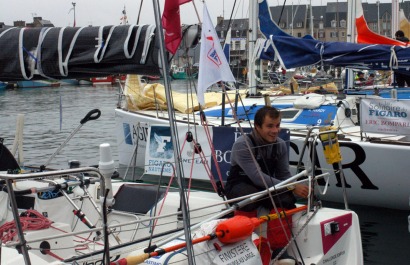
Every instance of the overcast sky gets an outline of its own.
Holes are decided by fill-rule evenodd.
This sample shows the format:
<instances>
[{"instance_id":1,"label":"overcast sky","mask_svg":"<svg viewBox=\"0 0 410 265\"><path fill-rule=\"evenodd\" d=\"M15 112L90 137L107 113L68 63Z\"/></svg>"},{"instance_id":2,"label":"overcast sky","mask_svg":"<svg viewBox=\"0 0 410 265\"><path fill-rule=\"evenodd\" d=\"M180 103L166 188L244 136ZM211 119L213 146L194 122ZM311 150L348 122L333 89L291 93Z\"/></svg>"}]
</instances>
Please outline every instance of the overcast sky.
<instances>
[{"instance_id":1,"label":"overcast sky","mask_svg":"<svg viewBox=\"0 0 410 265\"><path fill-rule=\"evenodd\" d=\"M33 21L32 16L39 16L52 22L56 27L73 26L74 15L72 2L75 2L76 26L84 26L91 25L95 26L108 25L119 25L122 12L125 5L129 23L136 23L140 6L141 0L6 0L0 0L0 22L4 22L7 25L13 25L13 21L18 20L29 22ZM206 0L210 15L214 23L216 23L216 17L224 14L225 18L229 18L233 4L236 0ZM182 23L189 24L198 23L198 18L191 2L181 6L181 17ZM144 23L147 24L155 23L154 17L152 0L145 0L143 2L140 20L140 24ZM237 9L235 18L240 18L247 17L248 5L248 0L237 0ZM194 0L199 16L202 17L202 1L198 0ZM307 4L309 0L297 0L291 1L287 0L287 5L294 4ZM311 0L313 5L323 5L328 1L324 0ZM283 4L283 0L268 0L270 5L276 5ZM375 3L377 0L368 0L369 3ZM381 0L381 2L391 2L391 0ZM161 6L165 0L160 0ZM328 0L335 3L338 0ZM346 0L340 0L340 2L346 2Z\"/></svg>"}]
</instances>

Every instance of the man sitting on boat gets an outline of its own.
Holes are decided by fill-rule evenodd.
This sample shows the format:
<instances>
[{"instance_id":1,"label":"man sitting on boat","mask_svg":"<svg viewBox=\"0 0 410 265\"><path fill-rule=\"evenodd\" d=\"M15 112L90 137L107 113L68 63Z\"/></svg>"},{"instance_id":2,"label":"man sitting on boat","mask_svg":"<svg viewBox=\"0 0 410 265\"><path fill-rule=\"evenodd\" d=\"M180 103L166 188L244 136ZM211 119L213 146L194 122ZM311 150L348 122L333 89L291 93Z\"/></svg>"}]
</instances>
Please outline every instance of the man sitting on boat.
<instances>
[{"instance_id":1,"label":"man sitting on boat","mask_svg":"<svg viewBox=\"0 0 410 265\"><path fill-rule=\"evenodd\" d=\"M227 198L231 199L247 195L261 191L276 185L292 176L289 170L289 158L287 146L285 141L278 137L280 129L281 114L275 107L265 106L257 111L254 120L254 128L251 134L241 136L237 139L232 148L230 173L228 177L225 189ZM270 221L268 225L267 237L272 251L272 258L276 257L283 249L287 244L290 237L291 227L292 222L291 217L287 217L287 221L282 221L285 225L285 232L281 224L278 220ZM275 203L279 211L295 208L296 199L294 195L306 198L309 192L309 188L301 183L293 186L286 191L280 190L272 194ZM266 207L269 211L274 212L273 202L268 198L249 204L234 213L251 217L256 217L258 207ZM290 256L285 252L280 259L287 260L292 260ZM252 150L247 149L249 144ZM257 163L254 162L256 158Z\"/></svg>"}]
</instances>

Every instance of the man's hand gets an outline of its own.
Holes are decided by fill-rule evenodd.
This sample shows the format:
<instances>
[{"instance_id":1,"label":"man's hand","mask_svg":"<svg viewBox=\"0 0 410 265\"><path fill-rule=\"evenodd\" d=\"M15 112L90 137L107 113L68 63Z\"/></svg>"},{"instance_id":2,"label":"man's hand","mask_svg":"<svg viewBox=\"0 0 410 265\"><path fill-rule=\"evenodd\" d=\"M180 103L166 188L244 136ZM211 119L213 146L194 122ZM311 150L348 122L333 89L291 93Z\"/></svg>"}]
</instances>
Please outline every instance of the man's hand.
<instances>
[{"instance_id":1,"label":"man's hand","mask_svg":"<svg viewBox=\"0 0 410 265\"><path fill-rule=\"evenodd\" d=\"M298 196L303 198L307 198L307 197L309 194L309 187L307 185L301 184L297 184L296 183L295 188L293 191L294 194Z\"/></svg>"}]
</instances>

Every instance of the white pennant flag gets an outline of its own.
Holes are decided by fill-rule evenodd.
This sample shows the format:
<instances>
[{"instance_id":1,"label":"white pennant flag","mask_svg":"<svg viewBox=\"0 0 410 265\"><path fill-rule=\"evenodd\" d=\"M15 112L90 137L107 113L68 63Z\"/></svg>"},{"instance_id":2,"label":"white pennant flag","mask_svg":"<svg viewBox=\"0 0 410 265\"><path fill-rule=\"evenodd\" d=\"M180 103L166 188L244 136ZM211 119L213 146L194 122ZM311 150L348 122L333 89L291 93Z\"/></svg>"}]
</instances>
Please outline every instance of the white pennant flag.
<instances>
[{"instance_id":1,"label":"white pennant flag","mask_svg":"<svg viewBox=\"0 0 410 265\"><path fill-rule=\"evenodd\" d=\"M236 81L229 67L229 65L221 47L220 42L210 18L206 5L204 3L203 14L203 24L201 36L201 43L199 67L198 82L198 90L197 95L199 103L204 106L205 105L204 94L208 87L220 81L230 82L234 82Z\"/></svg>"}]
</instances>

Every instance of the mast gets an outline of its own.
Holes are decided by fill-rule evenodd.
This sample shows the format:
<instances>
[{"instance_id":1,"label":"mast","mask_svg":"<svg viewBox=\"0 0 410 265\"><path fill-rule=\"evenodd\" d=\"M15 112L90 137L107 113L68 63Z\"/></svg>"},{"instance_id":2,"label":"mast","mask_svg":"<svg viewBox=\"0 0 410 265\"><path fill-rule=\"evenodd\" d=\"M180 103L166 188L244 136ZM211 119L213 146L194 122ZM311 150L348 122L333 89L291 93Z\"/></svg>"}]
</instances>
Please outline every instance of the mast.
<instances>
[{"instance_id":1,"label":"mast","mask_svg":"<svg viewBox=\"0 0 410 265\"><path fill-rule=\"evenodd\" d=\"M253 55L256 39L257 41L258 25L257 21L258 19L258 1L254 0L250 0L252 1L249 1L249 25L248 46L249 44L248 51L248 68L249 85L250 95L256 95L257 93L256 81L255 74L256 66L255 68L255 63L253 60Z\"/></svg>"},{"instance_id":2,"label":"mast","mask_svg":"<svg viewBox=\"0 0 410 265\"><path fill-rule=\"evenodd\" d=\"M355 25L356 21L356 5L361 5L361 1L355 0L348 0L347 2L348 4L347 9L348 7L347 18L347 42L355 43L356 41L356 29ZM353 88L354 86L354 81L353 70L349 68L345 68L346 75L345 79L346 81L344 89L345 88Z\"/></svg>"},{"instance_id":3,"label":"mast","mask_svg":"<svg viewBox=\"0 0 410 265\"><path fill-rule=\"evenodd\" d=\"M160 52L160 62L162 66L166 99L167 101L167 105L171 135L171 139L173 146L175 165L175 174L179 185L180 201L184 224L184 235L185 235L188 264L195 264L194 260L193 245L191 239L190 220L186 198L185 193L185 189L183 177L182 159L178 159L180 147L179 147L177 135L177 124L174 117L175 113L173 111L173 99L171 95L171 88L169 80L169 65L167 62L165 51L164 39L159 0L153 0L154 12L156 27L156 33L159 38Z\"/></svg>"},{"instance_id":4,"label":"mast","mask_svg":"<svg viewBox=\"0 0 410 265\"><path fill-rule=\"evenodd\" d=\"M347 15L347 42L355 43L356 41L356 32L355 28L356 18L356 5L361 5L361 1L353 0L349 0L347 1L348 7L347 5L348 10Z\"/></svg>"},{"instance_id":5,"label":"mast","mask_svg":"<svg viewBox=\"0 0 410 265\"><path fill-rule=\"evenodd\" d=\"M311 0L310 1L310 6L309 4L310 8L309 7L310 11L310 24L309 22L310 26L310 33L313 38L314 35L314 24L312 23L314 23L313 19L314 21L313 13L312 4Z\"/></svg>"},{"instance_id":6,"label":"mast","mask_svg":"<svg viewBox=\"0 0 410 265\"><path fill-rule=\"evenodd\" d=\"M75 9L76 3L74 2L72 2L74 19L73 22L73 27L76 27L76 13Z\"/></svg>"},{"instance_id":7,"label":"mast","mask_svg":"<svg viewBox=\"0 0 410 265\"><path fill-rule=\"evenodd\" d=\"M391 38L395 38L395 33L398 29L399 31L399 1L397 0L392 0L392 9L391 34Z\"/></svg>"}]
</instances>

